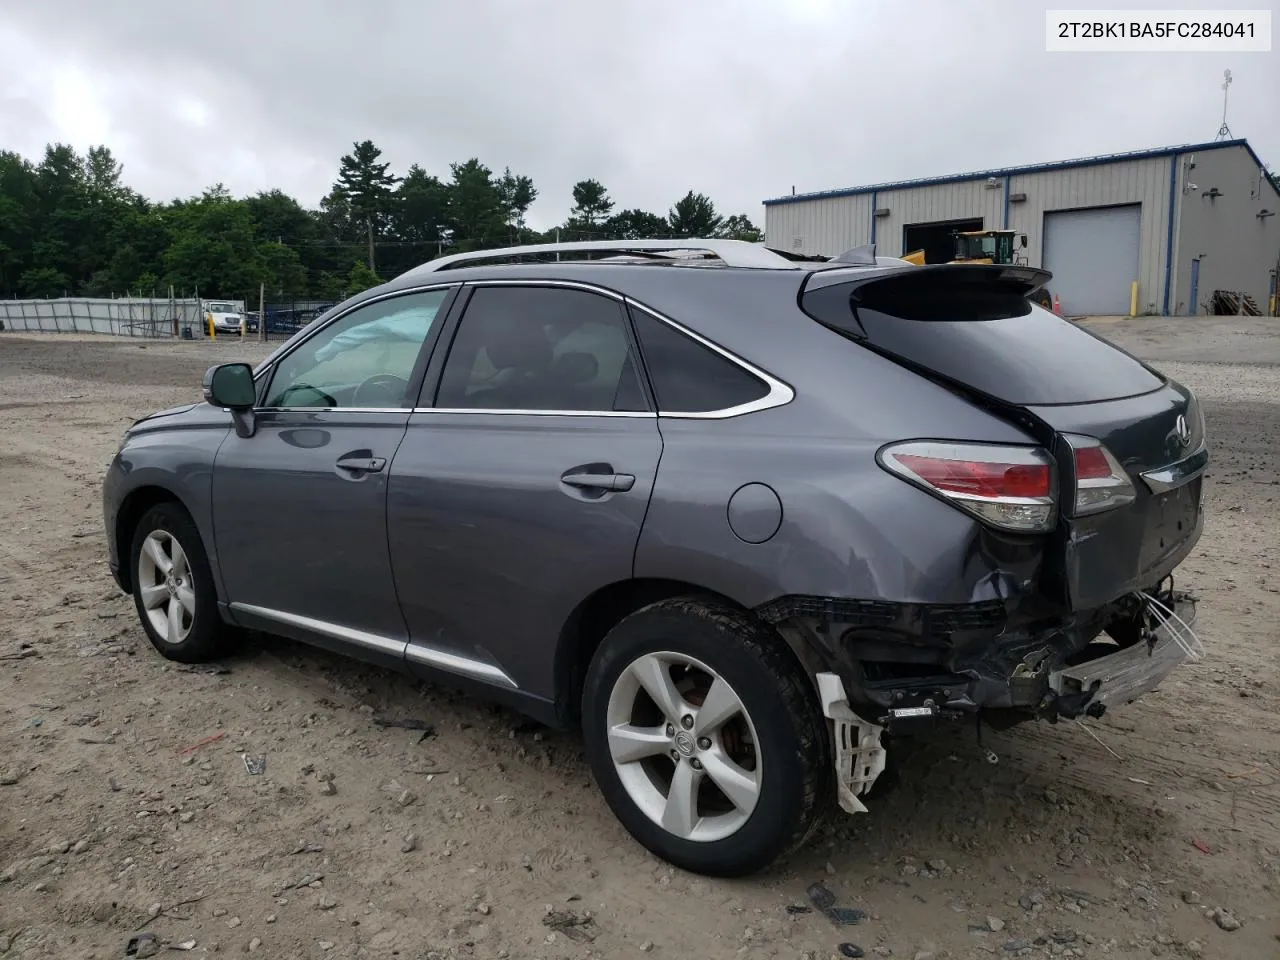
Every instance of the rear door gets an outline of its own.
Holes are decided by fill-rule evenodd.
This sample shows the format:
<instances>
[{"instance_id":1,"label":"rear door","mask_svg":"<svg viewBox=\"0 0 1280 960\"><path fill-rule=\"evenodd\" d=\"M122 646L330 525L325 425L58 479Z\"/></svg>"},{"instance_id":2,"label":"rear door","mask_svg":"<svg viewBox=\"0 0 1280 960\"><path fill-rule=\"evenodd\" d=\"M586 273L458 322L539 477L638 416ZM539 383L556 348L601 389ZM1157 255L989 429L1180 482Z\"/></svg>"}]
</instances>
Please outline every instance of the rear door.
<instances>
[{"instance_id":1,"label":"rear door","mask_svg":"<svg viewBox=\"0 0 1280 960\"><path fill-rule=\"evenodd\" d=\"M559 634L581 603L601 588L628 579L662 449L656 418L646 393L622 300L616 295L571 284L480 283L471 288L447 354L433 358L426 391L390 469L388 515L394 581L409 630L409 664L425 669L440 669L549 700L554 691L554 653Z\"/></svg>"},{"instance_id":2,"label":"rear door","mask_svg":"<svg viewBox=\"0 0 1280 960\"><path fill-rule=\"evenodd\" d=\"M1027 431L1058 458L1063 513L1048 586L1075 609L1089 609L1155 584L1189 552L1201 532L1200 477L1208 460L1199 409L1191 393L1115 346L1025 299L1049 275L1027 268L967 265L941 265L879 272L828 271L812 276L801 299L811 316L860 344L949 387ZM1134 488L1133 502L1088 515L1075 515L1076 461L1069 435L1100 439L1122 467Z\"/></svg>"}]
</instances>

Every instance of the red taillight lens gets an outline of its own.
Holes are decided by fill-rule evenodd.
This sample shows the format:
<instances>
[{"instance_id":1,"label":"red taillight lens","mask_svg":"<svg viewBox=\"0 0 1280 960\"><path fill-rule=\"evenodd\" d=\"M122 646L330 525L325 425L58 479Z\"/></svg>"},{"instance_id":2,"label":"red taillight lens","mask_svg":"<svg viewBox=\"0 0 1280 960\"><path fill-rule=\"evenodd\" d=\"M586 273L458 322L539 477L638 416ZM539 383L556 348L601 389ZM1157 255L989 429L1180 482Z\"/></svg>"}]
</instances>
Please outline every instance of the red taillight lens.
<instances>
[{"instance_id":1,"label":"red taillight lens","mask_svg":"<svg viewBox=\"0 0 1280 960\"><path fill-rule=\"evenodd\" d=\"M952 460L905 454L900 454L895 458L919 477L940 490L965 495L989 498L1010 497L1022 498L1051 496L1052 488L1052 470L1048 464L1008 464L978 461Z\"/></svg>"},{"instance_id":2,"label":"red taillight lens","mask_svg":"<svg viewBox=\"0 0 1280 960\"><path fill-rule=\"evenodd\" d=\"M1101 446L1077 449L1074 451L1077 480L1093 480L1112 477L1112 469Z\"/></svg>"},{"instance_id":3,"label":"red taillight lens","mask_svg":"<svg viewBox=\"0 0 1280 960\"><path fill-rule=\"evenodd\" d=\"M881 450L880 462L886 469L961 508L989 525L1016 532L1042 533L1052 529L1056 520L1057 484L1053 461L1046 452L1037 448L926 441L918 441L894 445Z\"/></svg>"},{"instance_id":4,"label":"red taillight lens","mask_svg":"<svg viewBox=\"0 0 1280 960\"><path fill-rule=\"evenodd\" d=\"M1076 491L1073 512L1074 516L1084 516L1109 510L1132 502L1136 496L1135 488L1124 469L1101 442L1095 438L1076 435L1066 435L1065 439L1072 449L1076 484Z\"/></svg>"}]
</instances>

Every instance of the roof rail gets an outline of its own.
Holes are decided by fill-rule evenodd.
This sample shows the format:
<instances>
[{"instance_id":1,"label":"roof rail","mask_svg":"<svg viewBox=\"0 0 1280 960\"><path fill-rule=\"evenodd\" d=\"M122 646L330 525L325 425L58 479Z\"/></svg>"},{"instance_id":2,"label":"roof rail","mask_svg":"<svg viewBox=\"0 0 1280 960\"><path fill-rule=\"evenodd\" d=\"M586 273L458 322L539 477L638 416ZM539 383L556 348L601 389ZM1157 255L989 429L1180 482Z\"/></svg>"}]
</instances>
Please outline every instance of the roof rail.
<instances>
[{"instance_id":1,"label":"roof rail","mask_svg":"<svg viewBox=\"0 0 1280 960\"><path fill-rule=\"evenodd\" d=\"M758 243L728 239L684 239L662 240L610 240L535 244L460 253L437 258L407 271L403 276L432 273L496 259L553 254L601 252L659 254L670 251L699 251L712 255L725 266L767 269L796 269L798 265Z\"/></svg>"}]
</instances>

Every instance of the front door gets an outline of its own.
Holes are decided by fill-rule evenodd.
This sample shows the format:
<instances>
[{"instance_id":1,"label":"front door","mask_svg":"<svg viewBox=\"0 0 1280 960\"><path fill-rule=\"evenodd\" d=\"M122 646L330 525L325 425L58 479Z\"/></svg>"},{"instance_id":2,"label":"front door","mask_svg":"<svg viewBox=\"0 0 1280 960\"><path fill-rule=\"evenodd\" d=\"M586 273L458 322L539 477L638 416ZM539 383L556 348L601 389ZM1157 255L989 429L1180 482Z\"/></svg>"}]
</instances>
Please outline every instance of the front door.
<instances>
[{"instance_id":1,"label":"front door","mask_svg":"<svg viewBox=\"0 0 1280 960\"><path fill-rule=\"evenodd\" d=\"M554 285L479 285L471 292L440 373L433 409L415 411L391 468L388 513L393 570L409 631L408 661L414 666L441 669L546 700L553 695L555 641L577 606L597 590L631 578L634 555L661 454L661 436L642 382L622 301L594 291Z\"/></svg>"},{"instance_id":2,"label":"front door","mask_svg":"<svg viewBox=\"0 0 1280 960\"><path fill-rule=\"evenodd\" d=\"M389 466L402 441L421 376L423 356L448 290L429 290L368 302L334 321L272 365L251 438L230 434L216 455L212 481L213 527L225 592L235 619L244 625L292 635L378 662L401 662L407 635L395 594L386 536L386 501Z\"/></svg>"}]
</instances>

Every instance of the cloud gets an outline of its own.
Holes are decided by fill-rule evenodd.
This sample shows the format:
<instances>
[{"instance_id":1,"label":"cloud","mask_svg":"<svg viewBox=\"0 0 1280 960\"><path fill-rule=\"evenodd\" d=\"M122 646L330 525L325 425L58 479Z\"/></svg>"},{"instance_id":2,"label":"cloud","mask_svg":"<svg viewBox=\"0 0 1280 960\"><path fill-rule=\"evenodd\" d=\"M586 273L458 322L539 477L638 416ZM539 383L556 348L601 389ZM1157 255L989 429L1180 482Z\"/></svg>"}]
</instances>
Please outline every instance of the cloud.
<instances>
[{"instance_id":1,"label":"cloud","mask_svg":"<svg viewBox=\"0 0 1280 960\"><path fill-rule=\"evenodd\" d=\"M1044 6L999 0L985 4L746 0L602 3L499 0L457 4L394 0L365 5L323 0L132 1L120 6L82 0L6 0L6 24L0 34L0 143L34 158L48 140L109 144L124 164L127 182L154 198L191 195L220 180L237 194L279 186L308 204L316 204L335 178L338 157L357 139L372 138L400 173L414 162L445 178L450 162L470 158L532 176L541 193L529 221L543 228L564 219L573 182L589 176L603 181L618 205L664 212L689 188L709 193L724 213L745 212L762 222L762 198L804 191L1211 139L1221 120L1221 73L1233 70L1231 129L1280 165L1280 59L1273 54L1049 54L1044 51Z\"/></svg>"}]
</instances>

